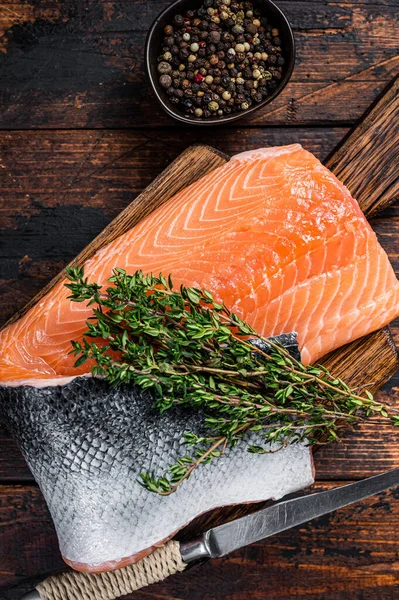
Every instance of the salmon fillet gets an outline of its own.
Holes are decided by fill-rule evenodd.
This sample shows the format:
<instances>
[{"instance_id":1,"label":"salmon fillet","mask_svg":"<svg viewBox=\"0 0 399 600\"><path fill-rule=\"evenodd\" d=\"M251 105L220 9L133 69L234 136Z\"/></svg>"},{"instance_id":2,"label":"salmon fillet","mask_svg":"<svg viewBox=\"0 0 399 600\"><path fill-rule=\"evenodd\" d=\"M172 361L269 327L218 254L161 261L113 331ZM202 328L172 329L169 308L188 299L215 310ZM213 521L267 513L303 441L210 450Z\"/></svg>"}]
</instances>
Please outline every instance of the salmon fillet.
<instances>
[{"instance_id":1,"label":"salmon fillet","mask_svg":"<svg viewBox=\"0 0 399 600\"><path fill-rule=\"evenodd\" d=\"M172 274L174 283L206 288L266 337L296 330L304 363L312 363L328 352L387 324L399 314L399 285L387 256L356 202L342 183L311 154L295 144L291 146L263 149L242 153L182 191L86 262L85 271L91 281L106 283L114 267L121 267L131 273L138 269L148 272ZM17 386L28 383L35 386L66 383L74 376L85 373L87 365L74 369L70 340L82 338L91 309L67 300L68 292L62 281L23 317L0 333L0 384Z\"/></svg>"}]
</instances>

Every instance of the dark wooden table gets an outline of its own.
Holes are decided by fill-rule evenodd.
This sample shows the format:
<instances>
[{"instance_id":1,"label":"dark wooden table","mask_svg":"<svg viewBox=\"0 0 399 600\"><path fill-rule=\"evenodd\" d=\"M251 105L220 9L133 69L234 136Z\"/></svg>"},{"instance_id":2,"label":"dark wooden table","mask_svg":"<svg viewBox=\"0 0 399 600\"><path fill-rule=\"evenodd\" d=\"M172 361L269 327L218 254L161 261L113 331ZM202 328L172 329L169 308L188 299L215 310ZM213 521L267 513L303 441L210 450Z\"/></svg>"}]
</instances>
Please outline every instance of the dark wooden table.
<instances>
[{"instance_id":1,"label":"dark wooden table","mask_svg":"<svg viewBox=\"0 0 399 600\"><path fill-rule=\"evenodd\" d=\"M282 95L269 107L231 128L183 129L160 112L148 89L143 70L143 45L148 26L168 1L164 0L0 0L0 319L2 323L29 300L166 166L190 143L206 142L230 154L255 147L299 142L323 160L399 70L399 0L279 1L294 27L299 55L292 80ZM280 599L385 600L399 598L399 491L395 490L250 547L135 594L135 599L214 600ZM0 597L11 600L30 587L35 580L63 566L53 528L43 500L18 449L0 425ZM399 466L399 433L366 425L345 437L345 443L324 448L316 455L317 489L323 489ZM391 208L372 223L396 270L399 271L399 208ZM399 379L396 375L380 394L399 403ZM399 324L392 324L393 334L399 344Z\"/></svg>"}]
</instances>

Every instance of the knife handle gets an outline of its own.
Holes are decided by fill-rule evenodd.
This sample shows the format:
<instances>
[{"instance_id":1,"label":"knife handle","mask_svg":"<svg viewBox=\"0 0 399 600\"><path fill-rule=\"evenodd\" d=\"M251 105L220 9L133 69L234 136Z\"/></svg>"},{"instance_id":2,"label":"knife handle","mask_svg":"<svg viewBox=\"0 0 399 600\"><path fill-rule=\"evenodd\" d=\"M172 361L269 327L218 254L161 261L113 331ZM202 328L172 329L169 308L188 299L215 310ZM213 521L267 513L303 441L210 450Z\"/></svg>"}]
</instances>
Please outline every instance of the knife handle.
<instances>
[{"instance_id":1,"label":"knife handle","mask_svg":"<svg viewBox=\"0 0 399 600\"><path fill-rule=\"evenodd\" d=\"M82 573L74 571L51 576L36 586L36 590L25 595L21 600L112 600L131 593L148 585L164 580L169 576L182 571L186 568L187 564L183 561L180 550L180 544L175 541L170 541L164 546L155 550L152 554L136 563L115 571L93 574Z\"/></svg>"}]
</instances>

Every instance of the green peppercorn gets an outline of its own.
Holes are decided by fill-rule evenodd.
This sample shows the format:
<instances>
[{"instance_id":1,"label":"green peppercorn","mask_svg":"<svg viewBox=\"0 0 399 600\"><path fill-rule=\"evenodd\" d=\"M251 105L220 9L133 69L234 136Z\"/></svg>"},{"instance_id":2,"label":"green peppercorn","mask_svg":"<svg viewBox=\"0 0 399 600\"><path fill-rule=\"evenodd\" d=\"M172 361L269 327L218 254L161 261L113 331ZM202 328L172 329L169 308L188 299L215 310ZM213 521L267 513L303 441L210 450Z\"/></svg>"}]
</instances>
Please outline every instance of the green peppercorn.
<instances>
[{"instance_id":1,"label":"green peppercorn","mask_svg":"<svg viewBox=\"0 0 399 600\"><path fill-rule=\"evenodd\" d=\"M241 107L242 110L247 110L249 107L249 103L247 101L243 101L245 102L242 102Z\"/></svg>"},{"instance_id":2,"label":"green peppercorn","mask_svg":"<svg viewBox=\"0 0 399 600\"><path fill-rule=\"evenodd\" d=\"M208 109L212 112L216 112L219 108L219 104L215 101L210 101L208 105Z\"/></svg>"},{"instance_id":3,"label":"green peppercorn","mask_svg":"<svg viewBox=\"0 0 399 600\"><path fill-rule=\"evenodd\" d=\"M196 108L194 112L195 116L197 117L201 117L203 114L203 110L200 108Z\"/></svg>"}]
</instances>

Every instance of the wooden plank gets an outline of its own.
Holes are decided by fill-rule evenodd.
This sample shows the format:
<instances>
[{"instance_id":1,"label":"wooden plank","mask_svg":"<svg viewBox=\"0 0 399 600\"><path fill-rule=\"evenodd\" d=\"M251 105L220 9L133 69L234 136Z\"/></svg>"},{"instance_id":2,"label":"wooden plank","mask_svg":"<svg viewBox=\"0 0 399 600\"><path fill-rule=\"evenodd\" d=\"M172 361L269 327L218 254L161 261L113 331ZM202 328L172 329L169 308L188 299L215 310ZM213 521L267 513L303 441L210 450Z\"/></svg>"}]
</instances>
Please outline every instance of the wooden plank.
<instances>
[{"instance_id":1,"label":"wooden plank","mask_svg":"<svg viewBox=\"0 0 399 600\"><path fill-rule=\"evenodd\" d=\"M142 127L175 126L174 122L163 113L150 93L144 71L142 53L146 32L157 14L168 4L168 0L146 1L72 0L44 0L39 3L27 3L22 0L1 3L0 12L0 127L5 128ZM273 124L354 123L394 75L399 74L397 1L352 3L351 2L282 0L279 4L286 13L294 28L298 48L296 66L292 80L281 96L269 106L238 124L267 125Z\"/></svg>"},{"instance_id":2,"label":"wooden plank","mask_svg":"<svg viewBox=\"0 0 399 600\"><path fill-rule=\"evenodd\" d=\"M399 112L399 76L376 105L355 129L327 162L327 166L333 171L340 180L350 188L352 195L356 198L368 218L372 218L399 198L399 173L397 167L399 159L399 134L398 130Z\"/></svg>"},{"instance_id":3,"label":"wooden plank","mask_svg":"<svg viewBox=\"0 0 399 600\"><path fill-rule=\"evenodd\" d=\"M206 599L219 600L291 600L295 598L333 600L396 600L399 583L398 557L399 535L399 494L395 490L380 495L238 551L226 557L197 567L129 596L126 600L202 600ZM1 581L0 597L9 600L19 600L21 594L32 588L33 583L46 576L49 572L64 569L52 524L39 490L30 486L0 486L0 522L5 525L0 531ZM327 489L340 484L319 482L315 487L315 492ZM195 522L185 531L185 538L190 536L198 529ZM233 518L240 514L239 509L232 508L228 517Z\"/></svg>"}]
</instances>

